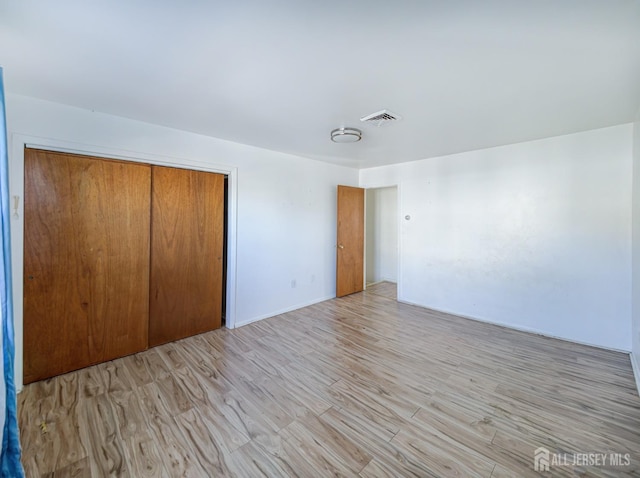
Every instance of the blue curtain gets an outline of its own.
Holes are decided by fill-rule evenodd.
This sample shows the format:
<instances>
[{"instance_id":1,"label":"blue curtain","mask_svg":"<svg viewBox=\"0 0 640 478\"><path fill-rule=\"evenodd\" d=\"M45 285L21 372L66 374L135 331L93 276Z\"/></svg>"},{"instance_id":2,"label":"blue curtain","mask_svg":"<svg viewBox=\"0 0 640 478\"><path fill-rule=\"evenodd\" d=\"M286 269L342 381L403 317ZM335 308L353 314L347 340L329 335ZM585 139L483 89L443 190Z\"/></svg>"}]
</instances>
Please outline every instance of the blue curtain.
<instances>
[{"instance_id":1,"label":"blue curtain","mask_svg":"<svg viewBox=\"0 0 640 478\"><path fill-rule=\"evenodd\" d=\"M5 398L4 422L2 428L2 447L0 457L0 476L22 478L24 474L20 460L20 448L17 416L16 393L14 379L14 361L15 349L14 342L13 311L11 273L10 228L10 199L8 181L8 150L4 95L3 72L0 67L0 195L1 233L0 237L2 253L0 257L0 311L2 323L2 340L4 388Z\"/></svg>"}]
</instances>

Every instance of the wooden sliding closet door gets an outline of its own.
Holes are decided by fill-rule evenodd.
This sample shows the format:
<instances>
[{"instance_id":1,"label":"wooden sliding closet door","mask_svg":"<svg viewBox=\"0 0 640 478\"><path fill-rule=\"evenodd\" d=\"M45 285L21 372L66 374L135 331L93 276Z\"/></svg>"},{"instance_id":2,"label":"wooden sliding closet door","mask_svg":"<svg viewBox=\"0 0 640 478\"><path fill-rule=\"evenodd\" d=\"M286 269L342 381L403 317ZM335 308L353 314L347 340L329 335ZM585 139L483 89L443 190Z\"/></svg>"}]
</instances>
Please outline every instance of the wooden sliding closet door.
<instances>
[{"instance_id":1,"label":"wooden sliding closet door","mask_svg":"<svg viewBox=\"0 0 640 478\"><path fill-rule=\"evenodd\" d=\"M24 382L28 383L146 349L148 336L150 217L150 166L67 154L25 149L24 310Z\"/></svg>"},{"instance_id":2,"label":"wooden sliding closet door","mask_svg":"<svg viewBox=\"0 0 640 478\"><path fill-rule=\"evenodd\" d=\"M165 167L152 166L152 213L149 346L157 345L221 327L224 220L224 176L219 174Z\"/></svg>"}]
</instances>

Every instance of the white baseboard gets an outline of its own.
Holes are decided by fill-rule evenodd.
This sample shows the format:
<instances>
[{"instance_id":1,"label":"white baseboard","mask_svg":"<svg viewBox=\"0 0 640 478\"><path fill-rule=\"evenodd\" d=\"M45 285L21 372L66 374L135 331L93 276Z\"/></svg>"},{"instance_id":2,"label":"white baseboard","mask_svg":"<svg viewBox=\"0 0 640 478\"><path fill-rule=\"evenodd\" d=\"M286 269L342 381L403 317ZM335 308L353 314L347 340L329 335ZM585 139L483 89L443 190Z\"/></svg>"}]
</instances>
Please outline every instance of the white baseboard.
<instances>
[{"instance_id":1,"label":"white baseboard","mask_svg":"<svg viewBox=\"0 0 640 478\"><path fill-rule=\"evenodd\" d=\"M523 332L531 333L545 337L561 340L577 344L595 347L601 349L629 354L630 350L625 350L573 339L565 337L553 335L536 329L523 326L514 325L502 322L494 321L488 319L461 314L451 310L438 309L398 298L398 302L416 306L442 313L452 315L466 319L485 323Z\"/></svg>"},{"instance_id":2,"label":"white baseboard","mask_svg":"<svg viewBox=\"0 0 640 478\"><path fill-rule=\"evenodd\" d=\"M635 378L636 385L639 396L640 394L640 359L637 355L637 354L631 353L630 354L630 358Z\"/></svg>"},{"instance_id":3,"label":"white baseboard","mask_svg":"<svg viewBox=\"0 0 640 478\"><path fill-rule=\"evenodd\" d=\"M298 304L290 307L255 317L251 318L241 321L236 321L235 328L241 327L249 324L255 322L299 309L335 298L335 295L331 296L327 296L322 298L312 300L305 303Z\"/></svg>"},{"instance_id":4,"label":"white baseboard","mask_svg":"<svg viewBox=\"0 0 640 478\"><path fill-rule=\"evenodd\" d=\"M388 282L393 284L397 284L395 280L392 280L383 278L383 279L371 282L367 282L366 285L367 287L385 282Z\"/></svg>"}]
</instances>

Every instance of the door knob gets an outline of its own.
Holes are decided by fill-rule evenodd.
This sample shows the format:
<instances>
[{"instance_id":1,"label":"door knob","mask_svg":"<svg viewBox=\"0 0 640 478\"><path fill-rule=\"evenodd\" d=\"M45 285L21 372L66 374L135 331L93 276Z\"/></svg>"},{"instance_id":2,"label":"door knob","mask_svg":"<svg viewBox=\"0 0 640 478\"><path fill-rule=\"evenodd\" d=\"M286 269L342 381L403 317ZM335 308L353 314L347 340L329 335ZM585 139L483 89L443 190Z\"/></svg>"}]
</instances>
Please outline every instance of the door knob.
<instances>
[{"instance_id":1,"label":"door knob","mask_svg":"<svg viewBox=\"0 0 640 478\"><path fill-rule=\"evenodd\" d=\"M341 243L340 245L339 243L338 248L343 249L344 249L344 247Z\"/></svg>"}]
</instances>

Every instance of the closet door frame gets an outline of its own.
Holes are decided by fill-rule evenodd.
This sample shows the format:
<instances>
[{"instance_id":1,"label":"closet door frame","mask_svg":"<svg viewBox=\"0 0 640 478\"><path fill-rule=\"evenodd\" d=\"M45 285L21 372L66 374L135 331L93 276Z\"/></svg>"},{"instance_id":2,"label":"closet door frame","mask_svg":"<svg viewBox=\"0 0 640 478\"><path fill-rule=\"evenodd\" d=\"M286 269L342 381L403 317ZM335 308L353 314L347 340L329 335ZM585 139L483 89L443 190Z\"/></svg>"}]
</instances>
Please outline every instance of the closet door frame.
<instances>
[{"instance_id":1,"label":"closet door frame","mask_svg":"<svg viewBox=\"0 0 640 478\"><path fill-rule=\"evenodd\" d=\"M14 134L9 138L12 155L9 162L9 180L10 186L12 273L15 340L15 381L17 392L23 388L23 282L24 246L24 217L23 213L24 185L24 148L42 149L54 152L69 153L132 162L217 173L226 175L228 179L227 201L228 205L226 239L227 243L226 258L227 265L225 327L232 329L236 327L236 266L237 228L237 174L237 167L221 164L215 164L188 158L173 158L151 153L133 152L88 144L84 144L26 135ZM15 208L17 196L17 211Z\"/></svg>"}]
</instances>

